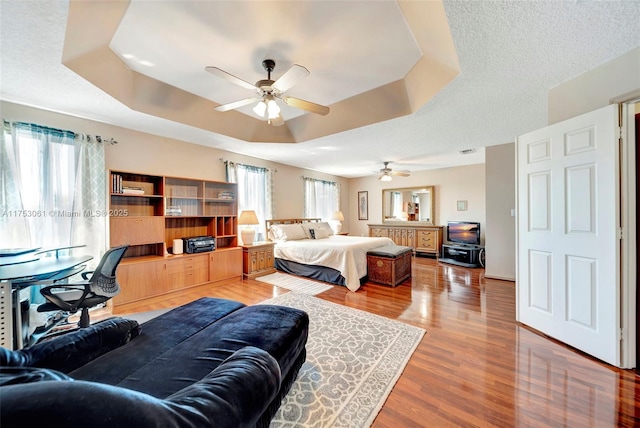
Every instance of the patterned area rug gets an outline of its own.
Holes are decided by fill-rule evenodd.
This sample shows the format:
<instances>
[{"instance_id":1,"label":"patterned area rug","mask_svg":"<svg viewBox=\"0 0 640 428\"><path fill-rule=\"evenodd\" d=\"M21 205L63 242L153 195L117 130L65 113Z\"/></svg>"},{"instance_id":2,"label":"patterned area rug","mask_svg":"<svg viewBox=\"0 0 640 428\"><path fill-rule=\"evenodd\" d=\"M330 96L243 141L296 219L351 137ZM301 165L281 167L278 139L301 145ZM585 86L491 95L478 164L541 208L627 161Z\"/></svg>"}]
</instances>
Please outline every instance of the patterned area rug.
<instances>
[{"instance_id":1,"label":"patterned area rug","mask_svg":"<svg viewBox=\"0 0 640 428\"><path fill-rule=\"evenodd\" d=\"M271 423L271 428L290 427L347 427L351 428L370 427L417 346L425 333L423 329L362 311L329 302L307 295L291 292L266 301L261 304L274 304L302 309L308 313L310 318L310 331L307 346L307 359L300 371L298 377Z\"/></svg>"},{"instance_id":2,"label":"patterned area rug","mask_svg":"<svg viewBox=\"0 0 640 428\"><path fill-rule=\"evenodd\" d=\"M333 286L328 284L306 279L293 275L278 272L263 276L257 277L256 280L274 285L300 293L311 295L316 295L332 288Z\"/></svg>"}]
</instances>

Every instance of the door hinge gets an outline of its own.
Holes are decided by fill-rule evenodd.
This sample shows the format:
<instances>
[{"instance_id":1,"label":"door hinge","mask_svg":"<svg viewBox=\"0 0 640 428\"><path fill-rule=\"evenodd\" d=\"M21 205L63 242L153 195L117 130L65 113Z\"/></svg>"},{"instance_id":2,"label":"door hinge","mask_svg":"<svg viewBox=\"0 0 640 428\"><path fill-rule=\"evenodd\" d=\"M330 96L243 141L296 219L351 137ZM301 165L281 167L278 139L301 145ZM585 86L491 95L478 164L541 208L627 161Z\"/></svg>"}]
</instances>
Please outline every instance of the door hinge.
<instances>
[{"instance_id":1,"label":"door hinge","mask_svg":"<svg viewBox=\"0 0 640 428\"><path fill-rule=\"evenodd\" d=\"M618 229L617 237L619 240L623 239L623 229L624 228L620 227Z\"/></svg>"},{"instance_id":2,"label":"door hinge","mask_svg":"<svg viewBox=\"0 0 640 428\"><path fill-rule=\"evenodd\" d=\"M625 329L621 328L619 330L619 340L623 340L624 338L624 330Z\"/></svg>"}]
</instances>

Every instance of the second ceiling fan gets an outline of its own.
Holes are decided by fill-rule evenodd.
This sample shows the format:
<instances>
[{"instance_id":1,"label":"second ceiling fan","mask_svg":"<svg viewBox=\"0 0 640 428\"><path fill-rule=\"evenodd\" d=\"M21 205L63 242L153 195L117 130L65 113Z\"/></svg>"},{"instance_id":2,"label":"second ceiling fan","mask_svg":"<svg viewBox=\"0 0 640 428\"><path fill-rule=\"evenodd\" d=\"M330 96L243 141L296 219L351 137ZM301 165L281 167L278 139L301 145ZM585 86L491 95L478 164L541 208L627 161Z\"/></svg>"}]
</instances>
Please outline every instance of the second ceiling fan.
<instances>
[{"instance_id":1,"label":"second ceiling fan","mask_svg":"<svg viewBox=\"0 0 640 428\"><path fill-rule=\"evenodd\" d=\"M406 177L410 176L410 171L406 170L400 170L394 171L388 167L389 162L384 162L384 167L379 170L378 180L385 181L391 181L393 176L399 176Z\"/></svg>"},{"instance_id":2,"label":"second ceiling fan","mask_svg":"<svg viewBox=\"0 0 640 428\"><path fill-rule=\"evenodd\" d=\"M266 119L270 125L280 126L285 123L276 99L283 101L287 105L320 115L325 115L329 113L329 107L283 94L300 79L309 75L309 71L305 67L295 64L275 81L271 79L271 73L275 68L275 61L271 59L265 59L262 64L267 73L267 79L259 80L255 85L245 81L217 67L207 66L205 70L234 84L257 92L257 96L244 99L216 107L217 111L223 112L239 108L256 102L253 111L259 116Z\"/></svg>"}]
</instances>

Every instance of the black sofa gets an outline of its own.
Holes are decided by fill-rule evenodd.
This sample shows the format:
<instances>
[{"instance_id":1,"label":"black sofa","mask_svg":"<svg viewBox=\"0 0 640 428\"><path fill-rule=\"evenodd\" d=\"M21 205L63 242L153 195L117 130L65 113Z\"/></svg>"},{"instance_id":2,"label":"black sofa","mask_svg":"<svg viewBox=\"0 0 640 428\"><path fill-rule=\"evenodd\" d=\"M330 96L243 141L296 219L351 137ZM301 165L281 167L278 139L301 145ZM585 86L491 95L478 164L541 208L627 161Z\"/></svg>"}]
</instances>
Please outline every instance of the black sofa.
<instances>
[{"instance_id":1,"label":"black sofa","mask_svg":"<svg viewBox=\"0 0 640 428\"><path fill-rule=\"evenodd\" d=\"M175 309L140 325L135 321L122 318L113 318L18 351L0 348L0 424L3 428L33 426L59 427L84 426L112 428L123 427L266 427L279 407L281 400L289 390L305 360L309 321L306 313L296 309L271 305L248 305L224 299L203 298Z\"/></svg>"}]
</instances>

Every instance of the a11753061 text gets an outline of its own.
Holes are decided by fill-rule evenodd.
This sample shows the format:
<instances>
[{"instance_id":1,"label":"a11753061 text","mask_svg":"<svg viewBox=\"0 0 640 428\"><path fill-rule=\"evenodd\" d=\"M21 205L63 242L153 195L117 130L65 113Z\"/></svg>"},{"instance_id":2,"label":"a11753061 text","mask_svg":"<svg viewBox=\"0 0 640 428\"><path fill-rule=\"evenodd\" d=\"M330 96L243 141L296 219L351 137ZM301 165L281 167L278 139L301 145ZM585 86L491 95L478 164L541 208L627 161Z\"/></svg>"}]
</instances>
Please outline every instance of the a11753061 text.
<instances>
[{"instance_id":1,"label":"a11753061 text","mask_svg":"<svg viewBox=\"0 0 640 428\"><path fill-rule=\"evenodd\" d=\"M0 210L0 217L56 217L61 218L82 217L86 218L91 217L125 217L129 215L128 210L126 209L93 210L89 209L81 210L70 210L56 209L42 210L17 209L13 210Z\"/></svg>"}]
</instances>

